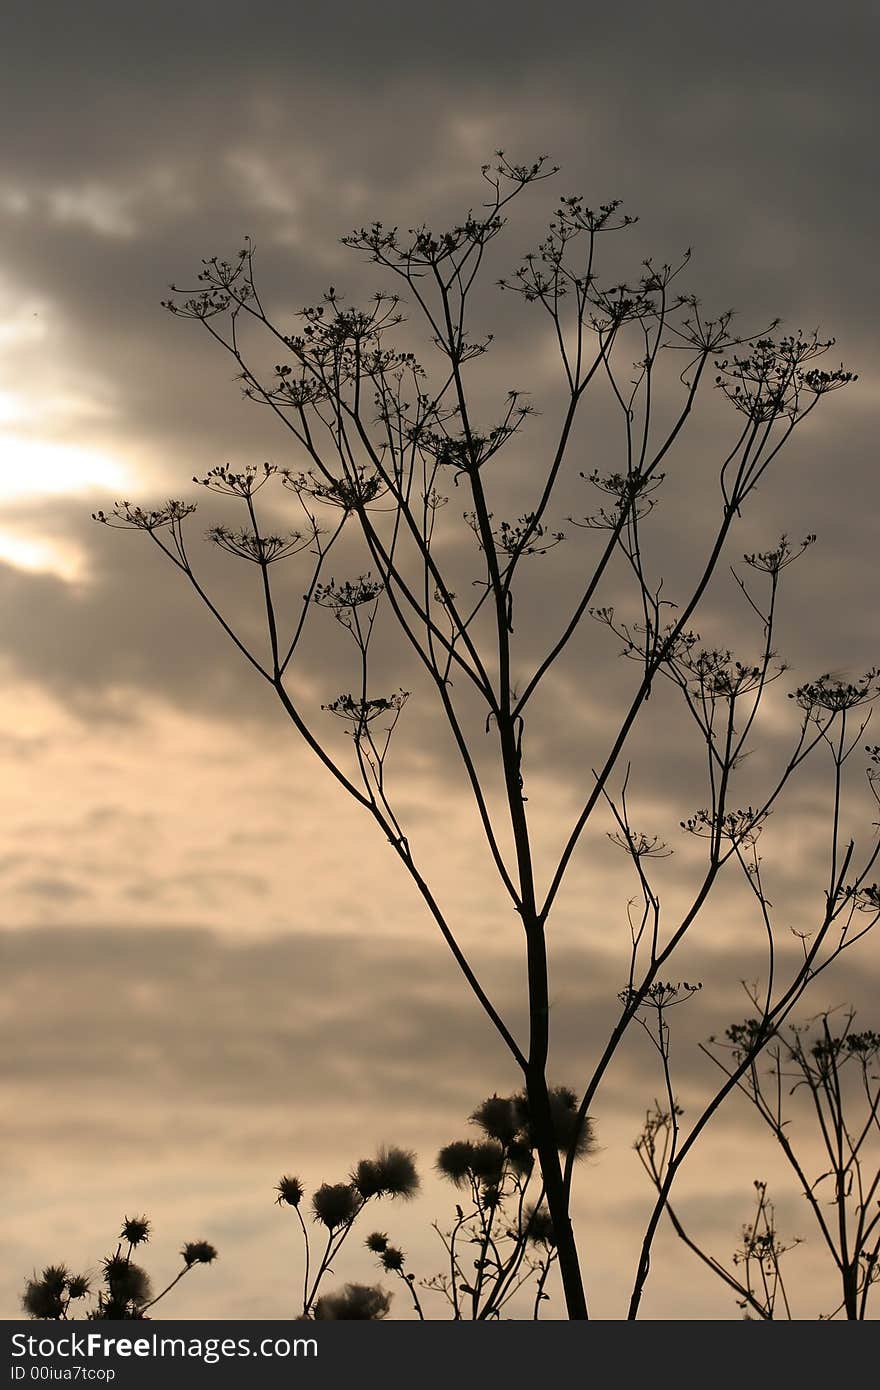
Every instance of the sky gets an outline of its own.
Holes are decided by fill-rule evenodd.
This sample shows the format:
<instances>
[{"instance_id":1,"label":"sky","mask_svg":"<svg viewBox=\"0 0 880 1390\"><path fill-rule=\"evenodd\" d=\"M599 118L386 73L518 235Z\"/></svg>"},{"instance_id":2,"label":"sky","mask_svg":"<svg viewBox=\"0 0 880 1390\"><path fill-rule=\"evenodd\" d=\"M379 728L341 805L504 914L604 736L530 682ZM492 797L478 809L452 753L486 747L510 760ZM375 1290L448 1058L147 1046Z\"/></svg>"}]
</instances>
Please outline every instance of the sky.
<instances>
[{"instance_id":1,"label":"sky","mask_svg":"<svg viewBox=\"0 0 880 1390\"><path fill-rule=\"evenodd\" d=\"M24 1277L54 1259L96 1269L124 1214L147 1211L157 1230L149 1266L160 1282L184 1239L212 1239L221 1259L185 1280L169 1313L200 1318L289 1316L299 1275L295 1230L271 1200L279 1174L295 1170L311 1185L343 1177L364 1146L398 1142L421 1155L423 1196L382 1216L428 1275L440 1265L430 1226L455 1200L433 1173L433 1156L486 1094L518 1087L516 1069L468 993L418 896L376 829L324 772L261 684L145 537L95 527L90 514L123 498L145 505L196 494L190 479L221 463L304 467L292 438L240 393L233 365L199 328L161 309L170 283L191 284L202 257L230 255L251 235L261 283L284 322L332 283L353 302L388 284L339 237L369 223L452 225L482 198L479 168L501 147L518 163L546 152L561 172L527 191L493 250L475 317L496 339L473 387L482 404L517 387L538 409L494 486L499 517L527 497L558 408L558 364L533 312L492 288L538 240L562 193L583 192L593 205L617 198L639 221L608 252L634 276L644 256L673 261L691 246L688 288L753 331L779 316L784 330L820 328L859 381L823 402L748 504L700 621L711 642L753 650L758 636L726 565L786 534L819 539L783 579L778 646L792 668L770 697L743 785L758 789L791 736L787 691L827 670L856 676L876 662L876 326L872 301L876 231L874 6L644 4L373 6L99 4L59 5L7 3L0 27L4 142L0 154L0 816L4 1228L0 1316L15 1317ZM524 1036L522 932L497 883L440 714L417 682L393 749L394 795L419 860L493 996ZM583 840L551 924L553 1074L575 1088L596 1061L626 972L628 870L599 822ZM646 1038L633 1034L593 1106L599 1149L580 1169L574 1208L596 1314L622 1317L650 1196L631 1145L662 1080ZM540 875L550 872L633 677L608 635L591 624L548 680L526 744L529 803ZM747 1011L740 983L760 967L760 937L741 891L731 881L700 919L676 969L705 988L675 1019L676 1075L687 1110L712 1081L698 1043ZM705 796L700 749L680 712L661 691L632 742L633 797L645 826L677 851L656 868L671 917L693 883L699 853L678 827ZM682 1173L679 1202L718 1254L733 1250L755 1178L778 1178L778 1210L798 1235L807 1221L771 1147L735 1101ZM669 593L683 593L718 505L713 463L732 420L712 388L674 459L651 541ZM782 931L815 918L827 856L829 765L820 755L800 774L767 838L766 867ZM584 532L534 562L517 609L516 652L525 673L583 572ZM644 1309L653 1318L738 1316L732 1297L663 1231ZM868 939L817 983L800 1015L852 1003L867 1027L880 975L879 938ZM313 717L353 679L342 635L322 612L295 683ZM601 402L576 437L558 520L588 509L578 471L620 467L620 431ZM199 556L227 612L256 634L259 616L251 573ZM874 831L860 748L849 763L842 832L868 852ZM827 1305L827 1276L814 1240L793 1255L805 1317ZM414 678L388 626L378 638L393 687ZM367 1254L354 1251L344 1277L371 1276ZM469 534L460 524L454 557L467 576Z\"/></svg>"}]
</instances>

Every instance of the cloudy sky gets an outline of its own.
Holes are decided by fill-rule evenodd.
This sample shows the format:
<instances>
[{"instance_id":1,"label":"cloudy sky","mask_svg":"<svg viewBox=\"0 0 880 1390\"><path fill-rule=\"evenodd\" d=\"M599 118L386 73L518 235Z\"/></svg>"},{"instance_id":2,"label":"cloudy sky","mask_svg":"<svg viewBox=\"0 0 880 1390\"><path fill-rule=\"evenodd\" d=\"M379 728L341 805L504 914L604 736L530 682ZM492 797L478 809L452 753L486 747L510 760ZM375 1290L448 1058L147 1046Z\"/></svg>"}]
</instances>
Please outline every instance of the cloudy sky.
<instances>
[{"instance_id":1,"label":"cloudy sky","mask_svg":"<svg viewBox=\"0 0 880 1390\"><path fill-rule=\"evenodd\" d=\"M176 1290L175 1313L200 1317L289 1315L299 1264L293 1229L271 1201L281 1171L334 1181L371 1145L400 1142L422 1155L424 1196L386 1221L430 1275L439 1264L429 1226L451 1208L430 1164L484 1094L518 1085L515 1068L467 991L417 895L376 828L326 775L254 675L144 537L96 528L90 513L123 497L148 505L195 492L189 479L221 463L304 466L291 437L241 395L232 364L194 323L175 321L159 306L171 282L190 284L203 256L235 254L245 233L255 241L261 283L282 321L332 283L352 301L386 286L338 237L368 223L452 225L482 198L479 168L501 146L517 162L547 151L562 172L528 191L492 252L475 326L498 336L475 392L529 391L537 411L493 497L500 517L525 499L558 407L558 367L534 313L491 289L538 239L561 194L582 191L593 204L619 198L639 222L613 245L610 276L693 249L687 287L751 331L780 316L786 330L820 328L860 381L821 404L749 503L701 619L708 639L753 655L760 637L726 567L746 552L816 531L819 541L784 578L778 646L793 667L769 701L743 785L756 796L789 745L793 723L784 692L828 669L856 676L876 661L876 319L872 311L876 231L874 6L645 4L372 6L51 4L7 2L0 26L4 142L0 154L0 733L4 1246L0 1316L15 1316L24 1276L51 1259L95 1267L123 1215L146 1209L158 1231L152 1271L172 1273L180 1241L203 1235L222 1257ZM415 689L395 747L392 794L418 859L492 995L524 1038L522 944L429 691ZM552 922L553 1075L576 1087L590 1072L625 979L631 878L601 823L584 838ZM633 678L608 634L591 624L547 683L527 736L529 807L540 874L550 873ZM647 1041L632 1037L593 1106L600 1149L581 1171L575 1207L595 1313L622 1316L649 1199L631 1143L662 1081ZM659 694L632 743L633 794L644 828L677 850L656 869L671 921L699 873L699 854L678 827L706 798L700 748L679 709ZM760 931L733 881L699 920L679 970L705 987L675 1025L680 1094L696 1108L712 1077L696 1043L746 1011L738 981L760 969ZM807 1223L770 1147L734 1104L681 1179L680 1203L717 1254L730 1252L748 1215L752 1179L778 1175L778 1206L796 1235ZM669 470L651 552L670 594L683 594L717 510L717 466L734 421L711 386ZM820 756L798 777L762 852L781 931L815 921L827 872L828 759ZM574 596L591 542L578 532L528 570L515 633L522 677ZM644 1309L650 1317L736 1316L733 1300L663 1235ZM320 707L355 679L339 629L321 612L295 681L323 737ZM601 400L575 443L557 519L590 509L577 473L621 467L621 431ZM872 939L817 984L810 1006L860 1005L867 1026L880 965ZM225 609L249 632L258 632L252 573L199 558ZM872 804L858 752L850 762L842 834L870 852ZM805 1317L829 1303L817 1250L796 1253ZM393 688L412 679L387 627L379 652ZM479 567L460 524L457 560ZM370 1270L356 1253L346 1276Z\"/></svg>"}]
</instances>

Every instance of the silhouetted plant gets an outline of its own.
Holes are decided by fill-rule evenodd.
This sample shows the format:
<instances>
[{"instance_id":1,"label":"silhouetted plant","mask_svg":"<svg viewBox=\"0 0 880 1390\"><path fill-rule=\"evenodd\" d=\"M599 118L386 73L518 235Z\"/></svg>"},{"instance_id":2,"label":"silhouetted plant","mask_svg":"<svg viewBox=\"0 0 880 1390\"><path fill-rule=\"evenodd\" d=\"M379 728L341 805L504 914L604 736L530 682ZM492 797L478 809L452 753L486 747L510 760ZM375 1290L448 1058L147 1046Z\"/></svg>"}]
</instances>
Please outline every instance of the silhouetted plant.
<instances>
[{"instance_id":1,"label":"silhouetted plant","mask_svg":"<svg viewBox=\"0 0 880 1390\"><path fill-rule=\"evenodd\" d=\"M866 1319L870 1294L880 1275L880 1033L853 1030L854 1011L849 1010L835 1029L827 1011L807 1025L792 1025L764 1048L769 1064L763 1072L753 1045L762 1023L754 1017L726 1029L724 1040L711 1039L705 1051L729 1077L738 1074L737 1084L783 1151L840 1280L840 1301L825 1318ZM732 1271L705 1250L667 1200L664 1208L679 1238L737 1294L739 1305L765 1320L793 1316L781 1269L782 1256L801 1241L781 1239L765 1181L755 1180L756 1210L733 1257ZM655 1104L635 1145L643 1166L659 1192L662 1188L679 1109ZM821 1172L811 1177L816 1166L809 1156L809 1140L819 1139ZM808 1099L806 1117L791 1101L799 1093ZM745 1072L739 1072L743 1059L749 1059Z\"/></svg>"},{"instance_id":2,"label":"silhouetted plant","mask_svg":"<svg viewBox=\"0 0 880 1390\"><path fill-rule=\"evenodd\" d=\"M154 1307L196 1265L211 1264L217 1257L216 1247L203 1240L186 1243L182 1249L183 1267L162 1291L154 1297L148 1273L132 1259L135 1249L149 1242L151 1224L145 1216L124 1219L115 1252L102 1260L99 1286L93 1289L91 1278L84 1274L72 1275L65 1265L47 1266L39 1277L35 1275L27 1281L22 1298L22 1307L27 1316L35 1319L66 1320L77 1316L71 1307L95 1293L97 1301L80 1315L91 1320L144 1320L148 1309Z\"/></svg>"},{"instance_id":3,"label":"silhouetted plant","mask_svg":"<svg viewBox=\"0 0 880 1390\"><path fill-rule=\"evenodd\" d=\"M31 1319L60 1320L68 1317L69 1304L84 1298L90 1293L90 1282L86 1275L72 1275L65 1265L45 1267L39 1277L35 1274L26 1284L22 1299L23 1310Z\"/></svg>"},{"instance_id":4,"label":"silhouetted plant","mask_svg":"<svg viewBox=\"0 0 880 1390\"><path fill-rule=\"evenodd\" d=\"M545 1286L558 1257L545 1191L538 1175L536 1141L524 1091L507 1097L493 1095L482 1102L469 1118L485 1137L454 1141L440 1149L436 1169L463 1195L455 1210L455 1220L447 1229L432 1223L446 1252L447 1269L419 1281L409 1269L404 1251L391 1243L386 1233L374 1230L364 1241L384 1271L403 1282L418 1320L426 1320L418 1288L441 1294L454 1319L496 1320L518 1292L530 1286L534 1318L548 1297ZM373 1198L414 1195L419 1183L412 1154L392 1147L356 1164L349 1183L321 1185L312 1196L313 1216L328 1232L325 1250L314 1274L310 1276L311 1244L301 1209L306 1190L300 1179L284 1175L276 1186L278 1204L292 1207L298 1217L304 1244L303 1319L373 1319L387 1316L392 1295L382 1287L347 1284L343 1290L321 1295L318 1288L366 1205ZM550 1093L557 1143L565 1151L577 1124L576 1151L580 1158L593 1149L592 1122L579 1123L577 1096L566 1087L552 1087Z\"/></svg>"},{"instance_id":5,"label":"silhouetted plant","mask_svg":"<svg viewBox=\"0 0 880 1390\"><path fill-rule=\"evenodd\" d=\"M388 1310L388 1298L384 1295L374 1304L365 1299L368 1291L361 1285L348 1285L343 1295L334 1295L329 1299L319 1297L319 1287L357 1220L369 1202L387 1197L409 1199L418 1191L419 1181L413 1154L400 1147L381 1148L375 1159L362 1159L356 1165L348 1182L321 1185L314 1192L311 1203L313 1220L326 1230L324 1249L313 1270L309 1232L301 1210L305 1187L298 1177L284 1175L276 1186L276 1204L292 1207L298 1219L304 1243L304 1266L301 1316L330 1319L382 1317ZM373 1313L363 1310L374 1306L379 1310Z\"/></svg>"},{"instance_id":6,"label":"silhouetted plant","mask_svg":"<svg viewBox=\"0 0 880 1390\"><path fill-rule=\"evenodd\" d=\"M493 347L469 325L474 286L516 198L554 173L543 158L519 166L500 153L482 169L487 201L444 232L421 225L407 233L376 222L342 239L403 287L432 340L434 376L398 338L403 301L381 290L363 308L349 307L333 286L294 323L273 317L257 284L250 240L232 260L206 259L193 291L172 290L167 309L198 324L233 358L247 398L265 405L299 451L305 468L217 466L196 483L240 510L243 526L213 525L207 535L222 550L255 566L266 633L264 648L250 646L220 609L194 568L186 537L193 504L177 499L151 511L124 500L96 520L144 533L175 566L281 706L319 761L375 822L413 882L466 980L522 1074L570 1318L586 1318L587 1302L570 1215L570 1189L581 1129L611 1062L728 865L743 872L767 946L766 992L750 1051L709 1099L686 1137L676 1132L664 1182L641 1243L628 1311L636 1317L649 1268L651 1244L673 1180L706 1124L818 974L869 931L880 911L866 884L880 847L875 840L859 860L842 824L842 775L878 689L876 671L851 684L826 674L794 690L792 749L744 808L737 799L738 778L767 689L786 671L773 646L781 575L816 537L742 556L753 577L733 576L761 631L757 657L747 660L703 643L693 623L737 521L780 451L823 399L855 379L843 366L822 366L834 341L812 334L736 331L730 310L707 315L694 293L677 288L691 252L674 264L644 261L631 284L599 277L599 247L635 221L613 201L595 208L576 195L561 198L544 240L498 285L540 315L558 352L562 406L529 502L508 519L499 459L524 432L534 409L518 386L492 405L469 369ZM530 1025L522 1042L492 1000L418 860L395 800L388 759L408 695L391 674L377 677L375 632L387 614L440 706L500 884L521 923ZM550 1041L548 925L573 857L602 806L616 818L612 841L629 856L637 901L621 909L632 942L619 1016L582 1086L566 1145L558 1147L547 1070ZM635 670L614 729L594 762L585 757L582 799L543 886L537 881L531 824L540 809L526 791L531 713L550 669L568 655L585 616L616 638ZM706 803L679 823L705 849L689 905L670 927L663 920L651 862L671 852L656 835L630 824L625 747L661 677L674 687L706 753ZM785 787L816 748L830 750L829 872L799 959L787 958L754 848ZM718 511L692 579L673 602L645 544L665 479L701 391L713 378L718 395L733 406L733 428L717 450ZM598 509L565 518L585 549L575 594L558 598L535 651L526 648L514 628L526 560L545 562L566 537L551 516L566 471L602 495ZM310 617L327 609L348 635L354 660L350 688L321 707L342 722L351 741L351 760L332 753L290 681ZM583 401L604 390L622 425L620 466L568 470ZM344 528L358 532L364 553L353 580L326 576L327 562ZM633 584L631 612L600 601L616 558ZM281 600L276 567L295 556L304 569L293 610ZM303 519L294 529L265 518L267 495L279 506L286 493ZM264 372L250 332L271 346L275 367ZM467 501L463 513L446 505L460 487ZM483 750L492 737L495 781Z\"/></svg>"}]
</instances>

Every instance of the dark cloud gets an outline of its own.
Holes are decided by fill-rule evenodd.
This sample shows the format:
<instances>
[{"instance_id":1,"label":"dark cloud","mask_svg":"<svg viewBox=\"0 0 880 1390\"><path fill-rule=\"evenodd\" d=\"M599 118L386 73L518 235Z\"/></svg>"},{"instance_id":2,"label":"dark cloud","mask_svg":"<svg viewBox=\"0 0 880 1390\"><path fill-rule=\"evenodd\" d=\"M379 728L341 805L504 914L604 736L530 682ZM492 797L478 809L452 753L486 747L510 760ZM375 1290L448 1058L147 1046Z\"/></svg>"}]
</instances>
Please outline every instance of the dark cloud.
<instances>
[{"instance_id":1,"label":"dark cloud","mask_svg":"<svg viewBox=\"0 0 880 1390\"><path fill-rule=\"evenodd\" d=\"M822 14L801 9L796 32L777 15L749 6L721 37L702 5L666 6L662 14L565 10L536 35L532 18L507 9L502 23L491 10L431 25L399 6L378 17L350 4L342 30L298 9L244 24L233 6L207 20L195 6L143 26L132 13L77 25L77 35L27 13L10 20L5 100L32 113L4 154L10 205L2 235L16 281L56 298L68 322L65 340L120 385L128 429L177 451L207 457L223 437L244 447L247 427L219 398L233 371L192 354L190 338L162 319L157 302L170 278L186 279L202 255L234 250L245 230L256 235L267 277L296 308L343 268L348 286L372 285L372 275L334 245L347 226L379 215L406 225L427 216L458 216L479 195L478 164L500 142L525 157L545 145L564 166L563 187L585 183L592 198L622 196L646 217L661 257L696 246L695 283L757 319L779 313L823 320L855 349L872 328L862 287L876 214L868 168L873 73L865 59L877 18L867 9L830 32Z\"/></svg>"},{"instance_id":2,"label":"dark cloud","mask_svg":"<svg viewBox=\"0 0 880 1390\"><path fill-rule=\"evenodd\" d=\"M462 1114L479 1099L475 1089L517 1085L517 1072L439 938L409 941L303 930L289 936L245 942L196 928L8 929L3 935L4 966L10 987L4 1022L3 1070L7 1081L50 1088L60 1066L69 1085L98 1086L105 1100L123 1091L130 1076L174 1106L201 1103L264 1105L280 1100L318 1110L377 1103L384 1095L396 1108L438 1106ZM577 1085L606 1037L626 968L624 958L603 950L590 962L569 944L552 951L552 993L559 1078ZM743 963L755 963L758 955L706 944L689 949L683 969L706 985L674 1018L679 1085L696 1095L712 1074L695 1045L750 1011L740 980ZM521 970L516 954L488 951L476 944L470 955L491 996L518 1037L525 1033ZM814 988L800 1013L852 1002L870 1027L870 989L859 966L847 955ZM637 1030L596 1110L628 1113L643 1100L637 1080L650 1061L651 1049ZM34 1110L40 1133L51 1132L52 1115Z\"/></svg>"}]
</instances>

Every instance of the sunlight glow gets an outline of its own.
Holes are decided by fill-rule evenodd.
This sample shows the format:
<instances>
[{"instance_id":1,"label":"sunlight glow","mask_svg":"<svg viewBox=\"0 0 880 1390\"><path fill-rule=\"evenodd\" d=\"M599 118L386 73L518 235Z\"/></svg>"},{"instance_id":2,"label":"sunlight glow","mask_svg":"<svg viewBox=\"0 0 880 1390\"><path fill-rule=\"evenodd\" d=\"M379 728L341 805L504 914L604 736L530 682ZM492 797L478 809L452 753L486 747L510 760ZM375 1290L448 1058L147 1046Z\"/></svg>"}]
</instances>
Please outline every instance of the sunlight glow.
<instances>
[{"instance_id":1,"label":"sunlight glow","mask_svg":"<svg viewBox=\"0 0 880 1390\"><path fill-rule=\"evenodd\" d=\"M19 534L0 528L0 563L7 563L15 568L31 572L54 574L70 582L79 578L82 573L82 561L71 549L53 542Z\"/></svg>"},{"instance_id":2,"label":"sunlight glow","mask_svg":"<svg viewBox=\"0 0 880 1390\"><path fill-rule=\"evenodd\" d=\"M0 503L38 497L80 493L95 489L116 494L132 485L132 475L118 460L87 448L0 432Z\"/></svg>"}]
</instances>

